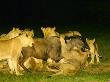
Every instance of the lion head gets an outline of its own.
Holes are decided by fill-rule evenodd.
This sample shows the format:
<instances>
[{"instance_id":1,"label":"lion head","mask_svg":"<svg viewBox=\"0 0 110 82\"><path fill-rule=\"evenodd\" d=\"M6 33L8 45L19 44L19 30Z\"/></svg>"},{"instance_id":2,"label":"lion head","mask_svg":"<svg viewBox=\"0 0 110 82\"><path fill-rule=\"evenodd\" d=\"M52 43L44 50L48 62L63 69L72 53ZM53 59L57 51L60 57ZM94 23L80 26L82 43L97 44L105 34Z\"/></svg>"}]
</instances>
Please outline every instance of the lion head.
<instances>
[{"instance_id":1,"label":"lion head","mask_svg":"<svg viewBox=\"0 0 110 82\"><path fill-rule=\"evenodd\" d=\"M28 69L30 69L34 71L41 71L43 67L43 60L42 59L38 59L33 57L29 57L24 63L24 66Z\"/></svg>"},{"instance_id":2,"label":"lion head","mask_svg":"<svg viewBox=\"0 0 110 82\"><path fill-rule=\"evenodd\" d=\"M54 36L58 36L60 34L54 30L56 30L56 27L50 28L52 27L45 27L47 28L41 27L41 29L44 35L44 37Z\"/></svg>"},{"instance_id":3,"label":"lion head","mask_svg":"<svg viewBox=\"0 0 110 82\"><path fill-rule=\"evenodd\" d=\"M19 34L23 33L21 32L23 31L18 28L13 27L13 29L7 34L2 34L0 37L1 40L7 40L13 38L17 36L19 36Z\"/></svg>"}]
</instances>

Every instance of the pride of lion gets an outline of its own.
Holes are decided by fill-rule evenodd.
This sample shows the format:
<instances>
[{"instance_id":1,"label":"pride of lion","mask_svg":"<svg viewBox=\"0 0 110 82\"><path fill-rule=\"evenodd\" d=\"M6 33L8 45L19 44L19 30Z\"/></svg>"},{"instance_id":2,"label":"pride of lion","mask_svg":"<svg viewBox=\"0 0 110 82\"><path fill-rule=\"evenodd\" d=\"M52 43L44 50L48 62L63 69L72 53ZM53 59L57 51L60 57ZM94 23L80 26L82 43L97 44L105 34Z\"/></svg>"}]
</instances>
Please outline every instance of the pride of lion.
<instances>
[{"instance_id":1,"label":"pride of lion","mask_svg":"<svg viewBox=\"0 0 110 82\"><path fill-rule=\"evenodd\" d=\"M44 36L45 37L39 38L37 37L36 39L34 36L34 31L32 30L26 29L22 30L19 28L12 27L14 28L7 34L3 34L0 36L0 68L3 69L5 68L3 64L8 65L7 68L9 68L11 74L22 75L23 75L24 71L46 71L54 73L48 76L67 75L73 75L77 73L80 69L81 67L85 67L91 64L100 63L99 58L98 47L95 41L95 39L91 40L87 38L85 39L81 39L84 37L77 31L68 31L64 33L59 33L56 31L56 27L41 27L41 30ZM2 63L1 62L5 62L4 64ZM90 58L90 60L87 59ZM96 56L96 60L95 58Z\"/></svg>"}]
</instances>

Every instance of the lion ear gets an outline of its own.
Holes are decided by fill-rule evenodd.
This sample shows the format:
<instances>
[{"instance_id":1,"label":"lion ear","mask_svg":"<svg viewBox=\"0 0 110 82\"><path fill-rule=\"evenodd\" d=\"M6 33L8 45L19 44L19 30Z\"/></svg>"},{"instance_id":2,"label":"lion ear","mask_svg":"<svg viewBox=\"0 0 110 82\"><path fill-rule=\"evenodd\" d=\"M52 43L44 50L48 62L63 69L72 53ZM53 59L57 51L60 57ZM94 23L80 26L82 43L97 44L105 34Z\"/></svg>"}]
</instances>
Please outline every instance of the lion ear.
<instances>
[{"instance_id":1,"label":"lion ear","mask_svg":"<svg viewBox=\"0 0 110 82\"><path fill-rule=\"evenodd\" d=\"M15 30L15 27L13 27L13 30Z\"/></svg>"},{"instance_id":2,"label":"lion ear","mask_svg":"<svg viewBox=\"0 0 110 82\"><path fill-rule=\"evenodd\" d=\"M56 27L54 26L53 30L56 30Z\"/></svg>"},{"instance_id":3,"label":"lion ear","mask_svg":"<svg viewBox=\"0 0 110 82\"><path fill-rule=\"evenodd\" d=\"M44 27L41 27L41 30L44 30Z\"/></svg>"},{"instance_id":4,"label":"lion ear","mask_svg":"<svg viewBox=\"0 0 110 82\"><path fill-rule=\"evenodd\" d=\"M95 41L95 38L92 40L94 44Z\"/></svg>"},{"instance_id":5,"label":"lion ear","mask_svg":"<svg viewBox=\"0 0 110 82\"><path fill-rule=\"evenodd\" d=\"M86 38L86 41L88 41L88 38Z\"/></svg>"},{"instance_id":6,"label":"lion ear","mask_svg":"<svg viewBox=\"0 0 110 82\"><path fill-rule=\"evenodd\" d=\"M34 35L34 30L32 30L30 31L32 38Z\"/></svg>"},{"instance_id":7,"label":"lion ear","mask_svg":"<svg viewBox=\"0 0 110 82\"><path fill-rule=\"evenodd\" d=\"M16 28L16 30L19 30L19 28Z\"/></svg>"}]
</instances>

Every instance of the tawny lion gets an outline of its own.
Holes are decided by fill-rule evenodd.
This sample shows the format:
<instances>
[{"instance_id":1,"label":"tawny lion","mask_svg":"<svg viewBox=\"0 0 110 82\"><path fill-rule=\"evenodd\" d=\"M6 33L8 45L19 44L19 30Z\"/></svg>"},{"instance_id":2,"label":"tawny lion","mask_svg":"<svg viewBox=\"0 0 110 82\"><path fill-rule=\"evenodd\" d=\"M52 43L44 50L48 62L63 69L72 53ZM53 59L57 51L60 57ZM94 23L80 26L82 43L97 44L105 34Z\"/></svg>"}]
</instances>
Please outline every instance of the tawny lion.
<instances>
[{"instance_id":1,"label":"tawny lion","mask_svg":"<svg viewBox=\"0 0 110 82\"><path fill-rule=\"evenodd\" d=\"M44 38L51 36L59 36L59 33L55 31L56 29L56 27L50 28L52 27L45 27L47 28L41 27L42 33L43 31Z\"/></svg>"},{"instance_id":2,"label":"tawny lion","mask_svg":"<svg viewBox=\"0 0 110 82\"><path fill-rule=\"evenodd\" d=\"M30 57L24 62L24 66L28 69L30 69L36 71L41 71L43 68L43 60L42 59L38 59L34 57Z\"/></svg>"},{"instance_id":3,"label":"tawny lion","mask_svg":"<svg viewBox=\"0 0 110 82\"><path fill-rule=\"evenodd\" d=\"M22 32L23 31L18 28L13 27L13 29L7 34L3 34L0 36L0 40L7 40L15 37L22 33Z\"/></svg>"},{"instance_id":4,"label":"tawny lion","mask_svg":"<svg viewBox=\"0 0 110 82\"><path fill-rule=\"evenodd\" d=\"M21 55L22 46L23 47L32 46L33 41L32 36L29 36L25 33L23 33L23 34L11 39L7 40L0 40L0 60L7 60L8 62L9 67L10 69L10 73L13 73L11 74L15 73L17 75L21 75L18 62L19 58Z\"/></svg>"},{"instance_id":5,"label":"tawny lion","mask_svg":"<svg viewBox=\"0 0 110 82\"><path fill-rule=\"evenodd\" d=\"M64 75L73 75L77 73L77 72L84 63L86 63L87 57L87 53L85 52L80 51L82 50L75 50L77 49L73 50L75 49L71 50L68 50L68 48L63 37L60 37L61 44L62 46L62 51L61 49L62 53L61 53L64 58L62 59L57 63L53 61L50 59L48 61L49 65L48 63L47 69L50 71L55 72L55 74L49 76L54 76L63 74ZM58 69L54 69L51 67L58 67Z\"/></svg>"},{"instance_id":6,"label":"tawny lion","mask_svg":"<svg viewBox=\"0 0 110 82\"><path fill-rule=\"evenodd\" d=\"M96 57L96 62L99 63L100 63L99 59L98 46L95 42L95 38L91 40L90 41L87 37L86 40L86 41L89 47L90 47L90 52L89 50L91 58L90 64L94 64L95 63L94 59L95 61L95 55Z\"/></svg>"},{"instance_id":7,"label":"tawny lion","mask_svg":"<svg viewBox=\"0 0 110 82\"><path fill-rule=\"evenodd\" d=\"M81 38L82 35L77 31L68 31L68 32L60 34L62 37L69 37L80 36Z\"/></svg>"}]
</instances>

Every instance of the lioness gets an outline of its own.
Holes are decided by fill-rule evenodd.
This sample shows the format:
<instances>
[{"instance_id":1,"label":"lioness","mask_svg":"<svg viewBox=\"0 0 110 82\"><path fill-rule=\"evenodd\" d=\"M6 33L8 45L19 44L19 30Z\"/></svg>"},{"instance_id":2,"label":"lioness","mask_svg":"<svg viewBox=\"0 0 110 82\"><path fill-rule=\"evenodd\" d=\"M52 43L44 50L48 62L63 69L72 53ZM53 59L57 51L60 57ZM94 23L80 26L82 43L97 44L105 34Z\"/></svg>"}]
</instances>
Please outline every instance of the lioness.
<instances>
[{"instance_id":1,"label":"lioness","mask_svg":"<svg viewBox=\"0 0 110 82\"><path fill-rule=\"evenodd\" d=\"M22 33L22 32L23 31L18 28L13 27L13 29L7 34L3 34L0 36L0 40L7 40L15 37Z\"/></svg>"},{"instance_id":2,"label":"lioness","mask_svg":"<svg viewBox=\"0 0 110 82\"><path fill-rule=\"evenodd\" d=\"M20 75L20 71L18 65L18 60L21 55L22 46L23 47L32 46L33 41L32 36L29 36L25 33L23 33L23 34L11 39L7 40L0 40L0 60L7 60L8 62L9 67L11 71L10 72L11 74L15 73L16 75Z\"/></svg>"},{"instance_id":3,"label":"lioness","mask_svg":"<svg viewBox=\"0 0 110 82\"><path fill-rule=\"evenodd\" d=\"M79 70L81 66L86 66L84 65L88 62L86 62L87 58L87 53L83 52L85 53L81 52L83 53L79 53L79 51L73 51L71 52L64 53L64 54L69 56L66 56L57 63L55 62L50 63L50 61L47 67L48 71L51 71L56 73L51 75L49 76L63 75L75 75ZM67 57L69 58L64 58Z\"/></svg>"},{"instance_id":4,"label":"lioness","mask_svg":"<svg viewBox=\"0 0 110 82\"><path fill-rule=\"evenodd\" d=\"M95 38L91 40L90 41L87 37L86 40L86 41L89 47L90 47L90 52L89 50L91 58L90 64L94 64L95 62L94 60L95 58L96 55L96 62L99 63L100 63L99 58L98 50L98 46L95 42Z\"/></svg>"},{"instance_id":5,"label":"lioness","mask_svg":"<svg viewBox=\"0 0 110 82\"><path fill-rule=\"evenodd\" d=\"M48 70L56 73L52 75L51 76L63 74L64 75L69 75L67 74L72 75L70 74L74 75L76 72L77 74L77 72L84 63L85 65L87 58L87 53L85 52L83 52L79 49L74 49L68 50L67 43L66 45L65 41L63 37L60 37L61 45L62 49L61 47L62 51L61 49L62 53L61 54L64 58L59 61L60 62L53 64L55 63L49 60L48 62L49 64L47 67ZM57 65L58 69L54 69L51 67L56 67Z\"/></svg>"},{"instance_id":6,"label":"lioness","mask_svg":"<svg viewBox=\"0 0 110 82\"><path fill-rule=\"evenodd\" d=\"M41 27L42 33L43 31L44 38L51 36L59 36L59 33L55 31L56 29L56 27L50 28L52 27L45 27L47 28Z\"/></svg>"},{"instance_id":7,"label":"lioness","mask_svg":"<svg viewBox=\"0 0 110 82\"><path fill-rule=\"evenodd\" d=\"M68 31L68 32L60 34L61 36L65 37L69 37L80 36L81 38L82 35L77 31Z\"/></svg>"},{"instance_id":8,"label":"lioness","mask_svg":"<svg viewBox=\"0 0 110 82\"><path fill-rule=\"evenodd\" d=\"M61 59L58 63L54 62L51 63L51 65L49 61L49 65L47 67L48 71L54 72L54 74L48 76L64 75L74 75L76 72L77 74L77 72L80 68L80 63L76 60L70 59L66 60L68 59Z\"/></svg>"},{"instance_id":9,"label":"lioness","mask_svg":"<svg viewBox=\"0 0 110 82\"><path fill-rule=\"evenodd\" d=\"M36 71L41 71L43 68L43 60L42 59L38 59L34 57L30 57L24 62L24 66L28 69L30 69Z\"/></svg>"}]
</instances>

